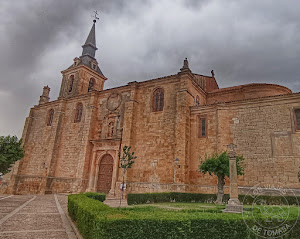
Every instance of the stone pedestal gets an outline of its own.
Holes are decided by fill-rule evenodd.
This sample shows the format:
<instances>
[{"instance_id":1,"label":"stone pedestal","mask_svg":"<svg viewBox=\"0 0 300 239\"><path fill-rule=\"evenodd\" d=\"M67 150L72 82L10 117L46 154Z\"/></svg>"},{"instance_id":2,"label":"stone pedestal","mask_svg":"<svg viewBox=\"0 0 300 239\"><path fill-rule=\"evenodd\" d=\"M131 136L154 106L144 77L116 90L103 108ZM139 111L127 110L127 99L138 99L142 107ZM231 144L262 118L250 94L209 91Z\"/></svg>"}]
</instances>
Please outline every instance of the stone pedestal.
<instances>
[{"instance_id":1,"label":"stone pedestal","mask_svg":"<svg viewBox=\"0 0 300 239\"><path fill-rule=\"evenodd\" d=\"M226 206L225 210L223 210L223 212L232 213L242 213L243 209L243 204L242 206L238 198L238 191L237 178L236 159L236 154L234 150L235 147L237 147L233 144L231 144L227 146L229 150L228 154L229 158L230 179L230 198L227 205Z\"/></svg>"},{"instance_id":2,"label":"stone pedestal","mask_svg":"<svg viewBox=\"0 0 300 239\"><path fill-rule=\"evenodd\" d=\"M242 206L238 198L234 198L236 199L229 199L228 204L226 204L226 208L222 211L224 212L229 213L242 213L243 211L243 204Z\"/></svg>"}]
</instances>

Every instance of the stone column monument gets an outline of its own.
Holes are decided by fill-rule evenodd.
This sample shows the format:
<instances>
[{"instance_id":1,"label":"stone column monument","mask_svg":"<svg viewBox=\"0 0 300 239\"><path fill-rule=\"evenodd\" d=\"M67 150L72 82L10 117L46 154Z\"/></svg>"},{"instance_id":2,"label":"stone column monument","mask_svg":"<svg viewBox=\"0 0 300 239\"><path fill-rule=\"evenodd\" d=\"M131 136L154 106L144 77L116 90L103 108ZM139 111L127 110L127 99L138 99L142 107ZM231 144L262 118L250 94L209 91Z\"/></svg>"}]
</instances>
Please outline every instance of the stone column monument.
<instances>
[{"instance_id":1,"label":"stone column monument","mask_svg":"<svg viewBox=\"0 0 300 239\"><path fill-rule=\"evenodd\" d=\"M225 210L223 210L223 212L232 213L242 213L243 209L243 204L242 206L238 198L238 192L237 177L236 158L236 153L235 151L236 145L232 144L228 144L227 147L229 151L228 152L229 159L230 187L230 198L227 205L226 206Z\"/></svg>"}]
</instances>

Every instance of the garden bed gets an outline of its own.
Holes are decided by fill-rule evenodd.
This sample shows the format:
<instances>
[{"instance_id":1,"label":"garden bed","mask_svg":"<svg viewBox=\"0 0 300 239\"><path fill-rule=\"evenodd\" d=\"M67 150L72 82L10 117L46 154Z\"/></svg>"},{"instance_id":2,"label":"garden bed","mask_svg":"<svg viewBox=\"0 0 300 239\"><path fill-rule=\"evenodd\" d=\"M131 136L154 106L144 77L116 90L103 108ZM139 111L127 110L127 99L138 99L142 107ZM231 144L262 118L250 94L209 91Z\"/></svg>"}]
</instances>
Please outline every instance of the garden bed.
<instances>
[{"instance_id":1,"label":"garden bed","mask_svg":"<svg viewBox=\"0 0 300 239\"><path fill-rule=\"evenodd\" d=\"M164 204L159 204L159 207L147 205L131 206L127 208L111 208L99 201L89 198L82 194L78 195L70 195L68 201L68 210L72 219L77 222L78 228L83 236L88 239L105 238L107 239L112 238L153 238L157 239L162 238L208 238L221 239L228 238L232 239L249 238L256 238L256 235L251 232L249 226L252 223L265 219L265 215L261 214L260 208L255 208L256 217L255 220L247 217L253 215L253 211L250 206L245 208L244 215L240 214L232 214L222 213L223 206L209 204L189 203L191 204L167 203L163 209ZM298 215L298 208L294 207L290 212L288 217L289 223L293 224L297 221ZM288 238L299 238L300 232L299 222L288 235ZM166 208L166 206L174 208Z\"/></svg>"}]
</instances>

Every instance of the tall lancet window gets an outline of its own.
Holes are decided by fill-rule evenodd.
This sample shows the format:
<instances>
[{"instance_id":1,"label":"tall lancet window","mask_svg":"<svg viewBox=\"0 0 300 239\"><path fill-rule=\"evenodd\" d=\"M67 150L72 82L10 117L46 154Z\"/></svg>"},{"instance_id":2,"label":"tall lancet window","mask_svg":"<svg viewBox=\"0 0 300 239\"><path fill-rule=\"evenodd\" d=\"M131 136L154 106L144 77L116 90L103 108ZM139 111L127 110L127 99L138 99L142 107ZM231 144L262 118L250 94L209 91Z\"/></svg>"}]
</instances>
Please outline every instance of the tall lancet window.
<instances>
[{"instance_id":1,"label":"tall lancet window","mask_svg":"<svg viewBox=\"0 0 300 239\"><path fill-rule=\"evenodd\" d=\"M160 89L156 89L153 93L152 106L153 112L155 112L162 111L164 106L164 93L163 89L159 88Z\"/></svg>"},{"instance_id":2,"label":"tall lancet window","mask_svg":"<svg viewBox=\"0 0 300 239\"><path fill-rule=\"evenodd\" d=\"M74 83L74 75L71 75L69 79L69 91L68 89L69 93L72 92Z\"/></svg>"},{"instance_id":3,"label":"tall lancet window","mask_svg":"<svg viewBox=\"0 0 300 239\"><path fill-rule=\"evenodd\" d=\"M75 117L74 121L75 123L80 122L82 117L83 107L82 103L78 103L76 109Z\"/></svg>"},{"instance_id":4,"label":"tall lancet window","mask_svg":"<svg viewBox=\"0 0 300 239\"><path fill-rule=\"evenodd\" d=\"M50 111L49 109L47 120L47 126L51 126L53 121L54 114L54 110L52 108Z\"/></svg>"},{"instance_id":5,"label":"tall lancet window","mask_svg":"<svg viewBox=\"0 0 300 239\"><path fill-rule=\"evenodd\" d=\"M89 82L88 91L92 91L94 88L95 81L94 78L91 78Z\"/></svg>"}]
</instances>

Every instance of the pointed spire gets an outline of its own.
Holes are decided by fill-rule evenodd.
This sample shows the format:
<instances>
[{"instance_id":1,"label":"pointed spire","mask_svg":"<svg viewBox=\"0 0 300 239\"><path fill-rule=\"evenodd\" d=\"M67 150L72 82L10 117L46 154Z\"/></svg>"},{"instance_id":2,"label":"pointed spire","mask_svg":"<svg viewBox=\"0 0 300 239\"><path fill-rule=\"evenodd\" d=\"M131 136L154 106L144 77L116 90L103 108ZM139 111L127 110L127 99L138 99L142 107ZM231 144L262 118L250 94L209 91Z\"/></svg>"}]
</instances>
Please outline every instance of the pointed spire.
<instances>
[{"instance_id":1,"label":"pointed spire","mask_svg":"<svg viewBox=\"0 0 300 239\"><path fill-rule=\"evenodd\" d=\"M94 58L95 57L95 53L97 49L96 44L95 30L95 26L96 20L93 20L93 22L94 22L89 34L84 45L82 46L83 50L82 52L82 56L87 55L88 55Z\"/></svg>"},{"instance_id":2,"label":"pointed spire","mask_svg":"<svg viewBox=\"0 0 300 239\"><path fill-rule=\"evenodd\" d=\"M93 25L87 38L84 45L82 47L83 49L82 54L77 62L76 60L74 65L73 63L73 67L79 65L83 64L87 66L93 70L104 76L95 58L95 54L97 49L96 45L95 28L96 19L100 19L95 16L95 18L93 21Z\"/></svg>"},{"instance_id":3,"label":"pointed spire","mask_svg":"<svg viewBox=\"0 0 300 239\"><path fill-rule=\"evenodd\" d=\"M183 64L183 67L181 68L179 73L192 73L190 69L189 70L189 65L188 60L186 57Z\"/></svg>"},{"instance_id":4,"label":"pointed spire","mask_svg":"<svg viewBox=\"0 0 300 239\"><path fill-rule=\"evenodd\" d=\"M86 40L85 44L91 43L92 45L96 46L95 33L95 22L97 21L93 20L93 22L94 22L91 30Z\"/></svg>"}]
</instances>

